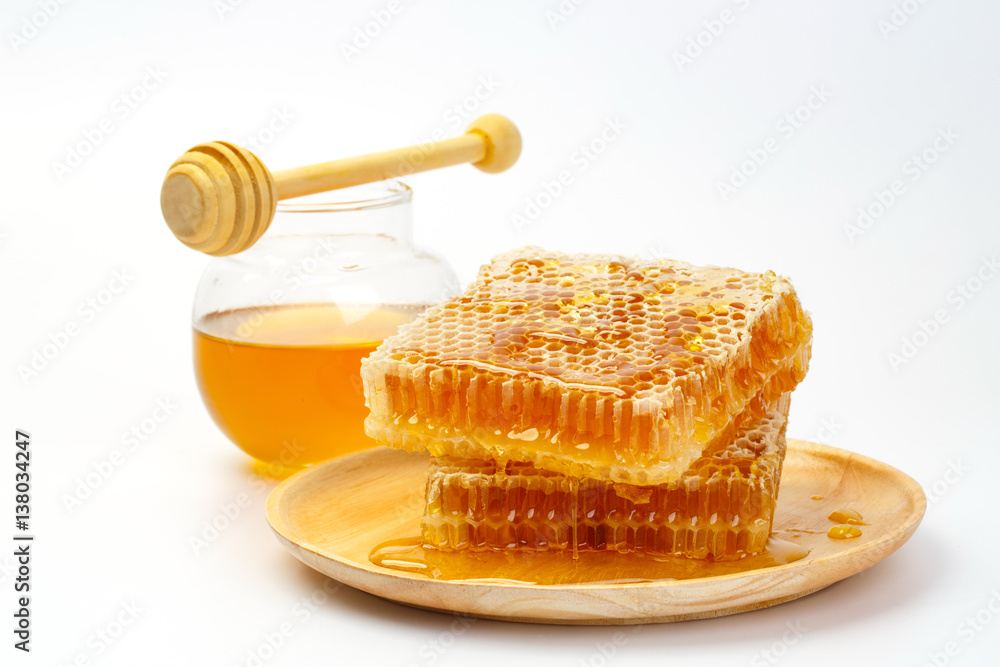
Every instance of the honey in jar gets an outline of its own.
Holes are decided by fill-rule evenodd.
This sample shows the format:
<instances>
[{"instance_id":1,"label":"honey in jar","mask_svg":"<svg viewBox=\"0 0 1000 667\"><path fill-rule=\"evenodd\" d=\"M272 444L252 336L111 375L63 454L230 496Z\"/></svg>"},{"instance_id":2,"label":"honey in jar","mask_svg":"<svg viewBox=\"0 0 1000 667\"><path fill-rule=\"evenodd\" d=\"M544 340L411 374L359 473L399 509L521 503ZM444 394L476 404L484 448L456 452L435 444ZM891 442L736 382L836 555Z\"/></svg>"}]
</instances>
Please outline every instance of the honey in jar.
<instances>
[{"instance_id":1,"label":"honey in jar","mask_svg":"<svg viewBox=\"0 0 1000 667\"><path fill-rule=\"evenodd\" d=\"M369 306L326 304L309 304L279 307L242 309L212 313L194 324L194 361L197 381L207 409L224 434L257 460L290 467L311 463L374 446L374 442L365 435L363 422L367 415L360 377L361 361L401 324L409 321L421 306Z\"/></svg>"}]
</instances>

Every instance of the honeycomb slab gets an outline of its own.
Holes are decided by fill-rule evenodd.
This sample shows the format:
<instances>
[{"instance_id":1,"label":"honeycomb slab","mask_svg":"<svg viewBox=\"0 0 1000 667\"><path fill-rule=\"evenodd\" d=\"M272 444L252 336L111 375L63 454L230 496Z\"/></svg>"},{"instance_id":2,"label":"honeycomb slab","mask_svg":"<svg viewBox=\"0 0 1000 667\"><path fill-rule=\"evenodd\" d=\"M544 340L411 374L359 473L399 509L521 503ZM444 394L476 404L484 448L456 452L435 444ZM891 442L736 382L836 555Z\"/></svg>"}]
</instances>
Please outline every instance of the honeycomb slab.
<instances>
[{"instance_id":1,"label":"honeycomb slab","mask_svg":"<svg viewBox=\"0 0 1000 667\"><path fill-rule=\"evenodd\" d=\"M362 377L370 415L365 423L368 434L386 445L412 450L429 450L433 456L524 463L561 475L630 484L663 484L680 478L709 446L731 442L735 422L757 400L762 407L793 388L806 374L810 353L812 325L789 282L771 272L749 273L730 268L698 267L671 260L649 260L607 255L557 253L531 247L500 255L482 269L465 294L433 307L388 339L362 365Z\"/></svg>"},{"instance_id":2,"label":"honeycomb slab","mask_svg":"<svg viewBox=\"0 0 1000 667\"><path fill-rule=\"evenodd\" d=\"M584 478L578 479L535 468L531 463L509 462L502 468L493 461L459 459L448 457L432 458L427 482L426 509L422 524L423 545L446 551L563 551L568 550L640 552L656 556L680 555L693 558L731 560L762 552L769 538L784 456L788 401L787 394L762 418L740 431L728 445L708 448L677 481L661 485L637 486Z\"/></svg>"}]
</instances>

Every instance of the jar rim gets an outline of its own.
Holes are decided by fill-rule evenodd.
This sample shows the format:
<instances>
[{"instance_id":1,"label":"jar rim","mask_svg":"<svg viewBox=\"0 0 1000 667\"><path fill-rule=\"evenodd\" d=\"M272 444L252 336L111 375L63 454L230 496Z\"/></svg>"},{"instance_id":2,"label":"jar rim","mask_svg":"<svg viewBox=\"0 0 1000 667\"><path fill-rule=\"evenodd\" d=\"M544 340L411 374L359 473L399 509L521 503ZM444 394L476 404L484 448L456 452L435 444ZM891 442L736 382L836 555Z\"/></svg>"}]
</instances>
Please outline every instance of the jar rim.
<instances>
[{"instance_id":1,"label":"jar rim","mask_svg":"<svg viewBox=\"0 0 1000 667\"><path fill-rule=\"evenodd\" d=\"M388 207L406 203L412 200L412 189L403 182L392 179L306 196L278 202L276 211L284 213L320 213L361 211Z\"/></svg>"}]
</instances>

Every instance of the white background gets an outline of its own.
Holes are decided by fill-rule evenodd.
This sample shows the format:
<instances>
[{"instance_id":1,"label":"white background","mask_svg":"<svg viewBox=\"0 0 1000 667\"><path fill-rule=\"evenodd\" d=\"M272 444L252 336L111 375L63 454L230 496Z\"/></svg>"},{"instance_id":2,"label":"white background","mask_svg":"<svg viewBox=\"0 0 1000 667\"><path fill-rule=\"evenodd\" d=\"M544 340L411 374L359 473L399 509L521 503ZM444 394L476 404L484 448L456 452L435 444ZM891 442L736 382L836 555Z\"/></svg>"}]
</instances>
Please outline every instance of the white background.
<instances>
[{"instance_id":1,"label":"white background","mask_svg":"<svg viewBox=\"0 0 1000 667\"><path fill-rule=\"evenodd\" d=\"M243 665L268 635L290 620L294 631L267 664L603 664L598 644L612 640L616 629L531 626L482 621L452 637L452 617L406 608L343 587L304 622L293 609L325 582L279 547L262 516L268 484L253 480L246 458L215 429L197 395L190 363L190 311L194 288L207 258L178 244L161 221L157 195L164 170L187 146L216 138L247 145L280 112L295 117L257 152L274 169L399 146L427 138L436 128L454 134L474 115L494 110L516 119L525 138L523 160L506 175L488 176L466 166L413 177L418 241L450 259L464 281L491 255L519 244L652 255L788 274L816 322L810 377L795 394L790 434L872 455L914 476L932 496L924 522L907 546L869 571L802 600L755 613L632 631L608 664L773 664L762 652L776 648L784 664L952 664L985 665L1000 653L1000 619L987 606L1000 589L996 508L999 280L988 267L999 251L1000 4L986 0L901 2L912 15L894 13L894 0L706 2L586 2L553 26L555 2L402 1L389 23L348 59L343 49L388 2L244 1L224 12L211 0L68 2L46 20L37 0L5 0L0 18L0 147L0 283L2 287L2 517L12 515L13 431L28 430L34 439L34 651L27 657L12 648L10 550L1 549L3 664ZM149 418L160 399L177 408L80 506L68 509L64 498L122 443L122 434ZM252 503L210 547L195 555L188 540L242 492ZM17 370L72 322L81 329L36 376L23 378ZM771 137L778 150L725 199L718 186ZM513 222L562 170L570 170L573 183L521 229ZM844 229L896 179L903 189L884 213L851 239ZM625 128L584 170L573 157L616 118ZM80 304L101 294L118 270L130 276L126 289L91 319ZM106 118L112 130L68 173L56 167ZM133 603L142 611L108 648L94 638ZM789 622L808 629L794 644L781 644ZM731 20L716 37L705 28L726 9ZM913 159L926 151L934 161L913 180ZM916 335L938 310L945 314L932 336ZM902 365L891 362L908 340L920 345ZM686 65L675 58L699 38L704 45ZM803 119L791 133L779 122L797 111ZM148 67L164 74L140 91ZM815 88L829 98L803 109ZM121 95L143 98L124 114ZM978 613L984 624L972 632L965 619ZM952 641L957 655L938 655ZM956 289L978 289L967 301Z\"/></svg>"}]
</instances>

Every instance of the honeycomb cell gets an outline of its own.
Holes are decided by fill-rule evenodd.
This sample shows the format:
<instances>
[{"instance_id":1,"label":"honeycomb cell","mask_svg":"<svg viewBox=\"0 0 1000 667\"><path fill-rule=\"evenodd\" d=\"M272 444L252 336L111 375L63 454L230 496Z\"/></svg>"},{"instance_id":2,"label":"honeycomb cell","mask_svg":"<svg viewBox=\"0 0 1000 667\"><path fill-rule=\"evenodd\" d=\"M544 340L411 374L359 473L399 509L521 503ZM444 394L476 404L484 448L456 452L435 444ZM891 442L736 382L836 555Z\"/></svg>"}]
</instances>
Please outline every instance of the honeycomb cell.
<instances>
[{"instance_id":1,"label":"honeycomb cell","mask_svg":"<svg viewBox=\"0 0 1000 667\"><path fill-rule=\"evenodd\" d=\"M784 455L788 397L786 393L764 417L740 430L727 444L707 448L677 481L657 485L631 485L584 478L578 479L539 469L530 464L510 461L502 468L492 461L461 459L449 457L432 458L428 475L425 513L421 526L423 544L447 551L511 550L516 551L601 550L731 560L763 551L770 533Z\"/></svg>"},{"instance_id":2,"label":"honeycomb cell","mask_svg":"<svg viewBox=\"0 0 1000 667\"><path fill-rule=\"evenodd\" d=\"M363 363L362 376L370 415L365 425L370 436L393 447L430 451L434 455L522 462L565 475L633 484L665 483L676 479L745 412L757 394L774 398L792 389L804 377L810 357L812 324L788 281L772 273L748 273L729 268L699 267L671 260L643 260L616 256L563 254L530 247L504 253L483 268L465 294L433 307L388 339ZM540 434L532 440L510 436L531 431Z\"/></svg>"}]
</instances>

